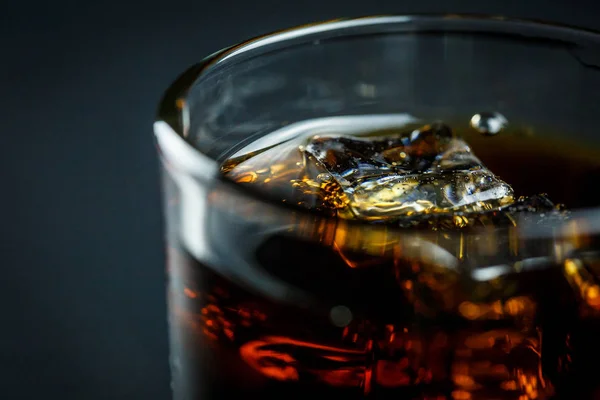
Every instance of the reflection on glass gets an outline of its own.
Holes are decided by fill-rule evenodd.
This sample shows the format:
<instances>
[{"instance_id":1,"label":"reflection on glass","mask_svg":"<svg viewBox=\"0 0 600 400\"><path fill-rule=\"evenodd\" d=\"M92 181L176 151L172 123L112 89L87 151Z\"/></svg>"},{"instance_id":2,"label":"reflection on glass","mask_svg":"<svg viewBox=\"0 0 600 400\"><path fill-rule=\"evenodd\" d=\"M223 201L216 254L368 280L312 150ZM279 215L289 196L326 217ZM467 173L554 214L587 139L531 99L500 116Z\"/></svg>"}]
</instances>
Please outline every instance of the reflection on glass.
<instances>
[{"instance_id":1,"label":"reflection on glass","mask_svg":"<svg viewBox=\"0 0 600 400\"><path fill-rule=\"evenodd\" d=\"M600 356L599 214L595 183L600 176L600 152L595 105L600 103L600 74L581 59L600 42L597 34L543 24L457 16L449 17L379 17L319 24L258 39L214 55L182 76L165 95L155 129L162 158L166 217L173 388L175 399L214 399L253 394L266 398L307 398L313 396L475 400L594 399L600 394L594 367Z\"/></svg>"}]
</instances>

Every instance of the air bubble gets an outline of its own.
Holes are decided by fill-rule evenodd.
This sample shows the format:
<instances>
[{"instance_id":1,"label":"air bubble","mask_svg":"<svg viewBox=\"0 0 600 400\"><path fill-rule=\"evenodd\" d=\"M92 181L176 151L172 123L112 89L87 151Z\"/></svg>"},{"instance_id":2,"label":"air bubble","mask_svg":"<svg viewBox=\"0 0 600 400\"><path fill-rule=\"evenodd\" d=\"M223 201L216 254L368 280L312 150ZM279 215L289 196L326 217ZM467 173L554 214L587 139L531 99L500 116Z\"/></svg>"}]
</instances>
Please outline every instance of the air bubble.
<instances>
[{"instance_id":1,"label":"air bubble","mask_svg":"<svg viewBox=\"0 0 600 400\"><path fill-rule=\"evenodd\" d=\"M508 124L508 120L501 114L497 112L483 112L473 115L470 121L470 126L478 132L484 135L496 135L505 128Z\"/></svg>"},{"instance_id":2,"label":"air bubble","mask_svg":"<svg viewBox=\"0 0 600 400\"><path fill-rule=\"evenodd\" d=\"M352 313L348 307L340 305L332 308L330 312L330 317L331 321L335 326L340 327L345 327L352 321L353 317Z\"/></svg>"}]
</instances>

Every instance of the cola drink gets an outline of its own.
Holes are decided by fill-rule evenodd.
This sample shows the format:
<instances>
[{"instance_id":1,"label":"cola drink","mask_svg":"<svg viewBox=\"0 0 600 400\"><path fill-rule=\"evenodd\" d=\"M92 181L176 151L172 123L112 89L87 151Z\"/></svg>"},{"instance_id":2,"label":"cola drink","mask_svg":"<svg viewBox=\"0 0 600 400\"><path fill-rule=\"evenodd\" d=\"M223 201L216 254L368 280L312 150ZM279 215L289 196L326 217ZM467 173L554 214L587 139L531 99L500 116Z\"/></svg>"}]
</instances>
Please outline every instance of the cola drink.
<instances>
[{"instance_id":1,"label":"cola drink","mask_svg":"<svg viewBox=\"0 0 600 400\"><path fill-rule=\"evenodd\" d=\"M597 205L591 185L600 175L600 157L573 145L557 145L517 129L490 133L491 122L482 130L434 121L424 124L356 133L308 131L306 135L240 150L221 161L221 185L198 192L166 170L164 174L168 229L168 266L173 385L175 399L218 399L230 396L258 395L262 398L304 398L317 394L342 398L471 399L507 399L597 398L592 364L600 354L594 336L600 332L596 318L600 308L600 289L596 278L600 268L592 236L578 236L560 243L548 237L525 245L518 237L520 227L569 227L571 209ZM202 205L202 225L185 203L191 192ZM278 203L289 219L287 224L268 225ZM181 232L186 218L199 225L195 233ZM191 245L185 235L203 236L200 244ZM259 201L245 201L238 191Z\"/></svg>"}]
</instances>

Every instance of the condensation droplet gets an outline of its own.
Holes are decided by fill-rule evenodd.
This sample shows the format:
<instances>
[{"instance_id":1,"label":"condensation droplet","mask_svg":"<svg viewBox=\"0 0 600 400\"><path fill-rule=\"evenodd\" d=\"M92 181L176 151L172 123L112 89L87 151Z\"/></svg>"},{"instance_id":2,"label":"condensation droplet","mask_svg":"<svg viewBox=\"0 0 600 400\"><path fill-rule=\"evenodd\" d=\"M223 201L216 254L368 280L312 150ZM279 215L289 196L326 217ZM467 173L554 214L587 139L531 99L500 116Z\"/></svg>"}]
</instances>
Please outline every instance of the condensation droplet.
<instances>
[{"instance_id":1,"label":"condensation droplet","mask_svg":"<svg viewBox=\"0 0 600 400\"><path fill-rule=\"evenodd\" d=\"M496 135L505 128L508 124L508 120L501 114L497 112L483 112L473 115L470 121L470 126L478 132L485 135Z\"/></svg>"},{"instance_id":2,"label":"condensation droplet","mask_svg":"<svg viewBox=\"0 0 600 400\"><path fill-rule=\"evenodd\" d=\"M341 306L336 306L331 309L330 313L330 317L331 321L335 326L340 327L344 327L348 325L352 321L353 317L352 313L349 308L345 306L339 305Z\"/></svg>"}]
</instances>

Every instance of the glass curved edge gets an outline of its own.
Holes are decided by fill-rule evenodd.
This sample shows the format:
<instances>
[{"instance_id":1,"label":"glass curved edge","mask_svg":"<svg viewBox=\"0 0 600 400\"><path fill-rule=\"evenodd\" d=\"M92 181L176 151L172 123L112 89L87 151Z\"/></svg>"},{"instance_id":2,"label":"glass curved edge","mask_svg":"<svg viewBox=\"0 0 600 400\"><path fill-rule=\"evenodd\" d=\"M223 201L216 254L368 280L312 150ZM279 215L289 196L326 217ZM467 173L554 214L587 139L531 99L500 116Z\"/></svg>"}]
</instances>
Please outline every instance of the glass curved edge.
<instances>
[{"instance_id":1,"label":"glass curved edge","mask_svg":"<svg viewBox=\"0 0 600 400\"><path fill-rule=\"evenodd\" d=\"M343 36L353 30L355 35L381 32L381 28L387 25L392 28L389 32L403 33L436 32L441 33L455 31L475 33L493 32L579 44L600 44L600 33L594 31L540 21L517 19L486 15L422 14L420 15L386 15L333 20L282 30L254 38L218 51L207 57L181 74L169 87L160 101L154 126L155 138L163 161L171 163L186 174L207 179L217 179L222 183L246 198L253 199L286 213L296 212L309 218L329 219L305 210L275 201L225 179L220 179L217 162L200 153L186 140L185 99L189 90L202 76L218 65L237 59L241 61L247 56L255 56L257 52L270 50L272 47L287 46L295 40L309 42L326 33L338 32L337 36ZM577 235L590 235L600 231L600 210L596 209L572 210L568 224L577 226ZM566 229L541 227L534 223L518 228L518 236L523 239L556 238L562 235L573 235L573 229ZM371 226L360 221L347 221L350 226Z\"/></svg>"},{"instance_id":2,"label":"glass curved edge","mask_svg":"<svg viewBox=\"0 0 600 400\"><path fill-rule=\"evenodd\" d=\"M220 64L253 55L257 51L265 50L282 45L287 45L295 40L306 42L319 39L320 35L337 32L335 36L343 36L353 30L355 34L386 32L383 28L387 25L388 33L433 32L443 33L455 31L475 33L495 32L527 37L554 40L569 43L600 45L600 32L547 22L531 20L507 18L502 16L457 14L416 14L414 15L383 15L331 20L277 31L256 37L220 50L206 57L200 62L182 73L168 88L160 102L156 120L164 120L180 134L184 135L184 127L180 120L181 109L177 107L178 100L184 98L188 91L201 76Z\"/></svg>"},{"instance_id":3,"label":"glass curved edge","mask_svg":"<svg viewBox=\"0 0 600 400\"><path fill-rule=\"evenodd\" d=\"M336 32L336 36L342 36L349 33L364 34L375 33L422 33L427 32L448 33L452 32L475 33L500 33L525 37L559 41L569 43L595 42L600 41L600 32L549 22L503 17L503 16L464 14L415 14L413 15L384 15L332 20L278 31L251 39L231 48L214 63L219 64L255 50L269 46L287 43L299 39L305 42L309 42L313 39L318 40L320 35Z\"/></svg>"}]
</instances>

